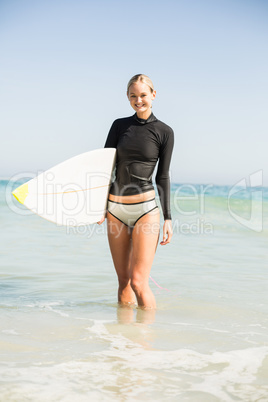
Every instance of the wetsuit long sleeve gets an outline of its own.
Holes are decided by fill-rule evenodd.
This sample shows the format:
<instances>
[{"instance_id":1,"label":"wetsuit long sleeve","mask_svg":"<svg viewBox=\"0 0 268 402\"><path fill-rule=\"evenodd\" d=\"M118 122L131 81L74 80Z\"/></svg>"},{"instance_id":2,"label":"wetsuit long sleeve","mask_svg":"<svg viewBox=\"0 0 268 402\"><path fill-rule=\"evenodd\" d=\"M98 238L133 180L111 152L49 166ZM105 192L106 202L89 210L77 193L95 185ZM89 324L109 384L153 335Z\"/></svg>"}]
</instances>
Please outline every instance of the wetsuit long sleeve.
<instances>
[{"instance_id":1,"label":"wetsuit long sleeve","mask_svg":"<svg viewBox=\"0 0 268 402\"><path fill-rule=\"evenodd\" d=\"M169 170L171 159L174 143L174 134L172 130L165 136L165 140L160 148L159 156L159 160L157 172L156 177L156 183L159 196L164 217L164 219L171 219L170 202L170 179Z\"/></svg>"},{"instance_id":2,"label":"wetsuit long sleeve","mask_svg":"<svg viewBox=\"0 0 268 402\"><path fill-rule=\"evenodd\" d=\"M110 129L105 143L104 148L115 148L117 147L118 135L117 124L117 120L115 120L112 125Z\"/></svg>"}]
</instances>

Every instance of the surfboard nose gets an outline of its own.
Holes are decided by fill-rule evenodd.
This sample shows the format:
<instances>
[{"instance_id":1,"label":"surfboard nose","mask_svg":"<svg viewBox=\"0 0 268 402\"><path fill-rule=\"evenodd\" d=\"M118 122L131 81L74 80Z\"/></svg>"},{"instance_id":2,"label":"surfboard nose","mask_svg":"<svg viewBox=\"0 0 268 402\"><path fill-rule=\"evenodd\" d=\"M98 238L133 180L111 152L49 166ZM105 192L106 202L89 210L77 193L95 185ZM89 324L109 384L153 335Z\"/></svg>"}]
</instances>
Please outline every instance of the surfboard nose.
<instances>
[{"instance_id":1,"label":"surfboard nose","mask_svg":"<svg viewBox=\"0 0 268 402\"><path fill-rule=\"evenodd\" d=\"M16 188L12 193L13 196L22 204L24 204L26 198L28 194L28 183L26 183Z\"/></svg>"}]
</instances>

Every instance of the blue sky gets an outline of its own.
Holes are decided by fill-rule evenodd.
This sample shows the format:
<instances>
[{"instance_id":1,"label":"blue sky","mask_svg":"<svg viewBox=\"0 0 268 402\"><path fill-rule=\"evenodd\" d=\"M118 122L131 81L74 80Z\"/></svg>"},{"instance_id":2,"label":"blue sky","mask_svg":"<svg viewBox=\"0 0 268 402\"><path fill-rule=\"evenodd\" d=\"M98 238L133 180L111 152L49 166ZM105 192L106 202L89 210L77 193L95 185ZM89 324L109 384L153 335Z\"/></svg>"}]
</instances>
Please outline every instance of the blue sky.
<instances>
[{"instance_id":1,"label":"blue sky","mask_svg":"<svg viewBox=\"0 0 268 402\"><path fill-rule=\"evenodd\" d=\"M126 97L126 86L130 77L137 73L146 73L153 80L157 94L153 109L156 116L175 130L175 146L171 168L171 177L174 182L193 183L233 184L262 168L264 175L264 184L268 186L268 2L256 0L209 0L147 1L138 3L126 0L105 1L65 0L0 0L0 108L1 112L0 127L1 142L0 177L10 177L16 173L35 172L46 169L76 154L102 147L112 122L117 118L133 114Z\"/></svg>"}]
</instances>

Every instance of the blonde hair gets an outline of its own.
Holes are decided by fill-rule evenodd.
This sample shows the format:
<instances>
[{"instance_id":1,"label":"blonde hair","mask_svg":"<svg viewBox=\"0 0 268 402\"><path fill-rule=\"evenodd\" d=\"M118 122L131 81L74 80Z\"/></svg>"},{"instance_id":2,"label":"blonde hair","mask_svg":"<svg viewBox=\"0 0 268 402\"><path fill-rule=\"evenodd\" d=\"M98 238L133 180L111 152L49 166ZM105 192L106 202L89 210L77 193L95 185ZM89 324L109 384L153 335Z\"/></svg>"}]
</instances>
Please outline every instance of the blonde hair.
<instances>
[{"instance_id":1,"label":"blonde hair","mask_svg":"<svg viewBox=\"0 0 268 402\"><path fill-rule=\"evenodd\" d=\"M129 80L127 87L127 94L129 93L129 89L131 85L139 81L144 83L149 86L151 93L155 92L154 91L154 87L152 82L150 78L147 76L143 74L138 74L134 76Z\"/></svg>"}]
</instances>

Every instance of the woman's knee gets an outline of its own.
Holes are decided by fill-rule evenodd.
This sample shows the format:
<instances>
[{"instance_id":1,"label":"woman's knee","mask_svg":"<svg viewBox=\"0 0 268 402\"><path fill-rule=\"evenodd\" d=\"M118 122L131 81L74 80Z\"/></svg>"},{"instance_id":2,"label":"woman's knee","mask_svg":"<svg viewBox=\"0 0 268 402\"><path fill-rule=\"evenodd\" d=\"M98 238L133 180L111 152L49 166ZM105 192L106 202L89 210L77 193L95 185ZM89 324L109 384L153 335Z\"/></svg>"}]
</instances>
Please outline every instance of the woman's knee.
<instances>
[{"instance_id":1,"label":"woman's knee","mask_svg":"<svg viewBox=\"0 0 268 402\"><path fill-rule=\"evenodd\" d=\"M148 285L148 281L145 280L145 278L139 275L134 275L136 276L132 276L131 279L130 283L131 287L135 293L139 293L143 291L147 286Z\"/></svg>"},{"instance_id":2,"label":"woman's knee","mask_svg":"<svg viewBox=\"0 0 268 402\"><path fill-rule=\"evenodd\" d=\"M118 277L119 287L120 289L124 289L129 286L130 286L130 278L128 276L124 276L122 277Z\"/></svg>"}]
</instances>

